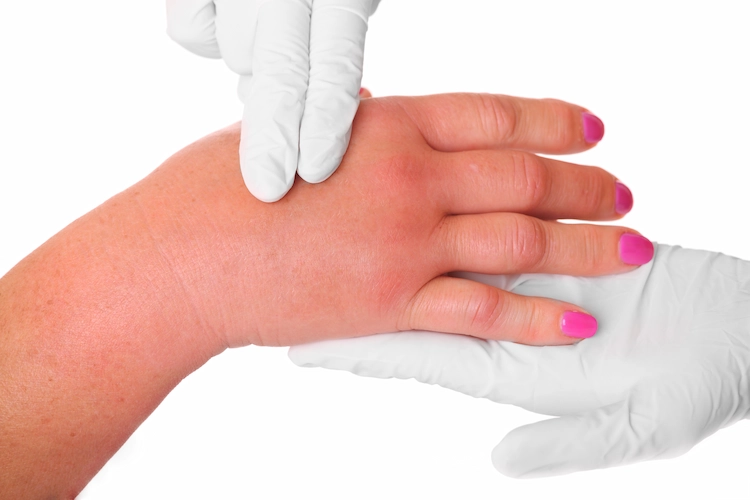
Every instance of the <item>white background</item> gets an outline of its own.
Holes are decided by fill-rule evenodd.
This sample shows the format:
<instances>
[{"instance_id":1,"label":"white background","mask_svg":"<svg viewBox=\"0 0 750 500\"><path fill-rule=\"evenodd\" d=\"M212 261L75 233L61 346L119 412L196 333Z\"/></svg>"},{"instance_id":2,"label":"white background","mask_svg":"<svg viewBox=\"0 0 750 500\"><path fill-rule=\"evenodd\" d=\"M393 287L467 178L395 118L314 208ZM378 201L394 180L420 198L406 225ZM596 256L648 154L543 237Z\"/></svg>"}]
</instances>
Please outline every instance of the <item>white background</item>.
<instances>
[{"instance_id":1,"label":"white background","mask_svg":"<svg viewBox=\"0 0 750 500\"><path fill-rule=\"evenodd\" d=\"M750 259L748 146L750 134L750 55L749 2L637 1L623 2L540 0L385 0L370 23L364 83L377 95L477 91L566 99L588 107L606 122L606 137L600 146L575 161L605 167L631 186L636 206L624 222L656 241L719 251ZM509 429L542 417L414 382L359 379L349 374L293 367L283 349L249 347L222 354L183 382L148 419L80 497L88 499L383 498L577 498L750 498L750 426L747 421L718 433L681 458L543 480L512 480L497 474L490 464L489 452ZM3 2L0 26L0 275L66 224L141 178L182 146L239 118L242 110L235 97L235 78L221 63L192 56L167 38L162 0Z\"/></svg>"}]
</instances>

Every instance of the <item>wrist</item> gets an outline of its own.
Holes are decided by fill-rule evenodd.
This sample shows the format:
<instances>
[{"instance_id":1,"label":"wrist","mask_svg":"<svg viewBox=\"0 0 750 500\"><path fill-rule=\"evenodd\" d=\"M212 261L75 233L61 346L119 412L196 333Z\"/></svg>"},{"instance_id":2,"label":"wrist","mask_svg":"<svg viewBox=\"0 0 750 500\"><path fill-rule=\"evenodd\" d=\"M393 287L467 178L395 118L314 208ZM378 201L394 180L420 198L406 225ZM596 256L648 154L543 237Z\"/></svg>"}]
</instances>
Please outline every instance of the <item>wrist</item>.
<instances>
[{"instance_id":1,"label":"wrist","mask_svg":"<svg viewBox=\"0 0 750 500\"><path fill-rule=\"evenodd\" d=\"M247 190L242 180L237 161L239 130L231 127L204 138L176 153L145 179L120 195L141 220L143 244L151 248L150 262L158 263L162 275L158 298L170 301L172 307L186 309L181 328L190 330L209 358L229 347L260 343L258 331L262 316L257 309L263 298L255 295L264 289L261 282L269 275L263 257L275 251L264 236L270 223L264 211L270 209L268 205L255 199Z\"/></svg>"}]
</instances>

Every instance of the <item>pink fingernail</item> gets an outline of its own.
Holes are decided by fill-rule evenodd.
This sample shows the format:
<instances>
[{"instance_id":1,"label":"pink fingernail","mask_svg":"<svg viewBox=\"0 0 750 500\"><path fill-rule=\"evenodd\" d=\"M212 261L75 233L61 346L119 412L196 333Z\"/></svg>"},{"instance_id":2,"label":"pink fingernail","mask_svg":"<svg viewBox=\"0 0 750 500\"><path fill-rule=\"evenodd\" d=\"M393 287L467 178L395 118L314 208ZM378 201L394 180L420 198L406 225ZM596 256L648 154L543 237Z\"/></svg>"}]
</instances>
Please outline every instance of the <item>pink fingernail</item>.
<instances>
[{"instance_id":1,"label":"pink fingernail","mask_svg":"<svg viewBox=\"0 0 750 500\"><path fill-rule=\"evenodd\" d=\"M604 133L604 123L596 116L587 112L582 112L583 133L585 141L590 144L597 143L602 140Z\"/></svg>"},{"instance_id":2,"label":"pink fingernail","mask_svg":"<svg viewBox=\"0 0 750 500\"><path fill-rule=\"evenodd\" d=\"M361 87L359 90L359 94L360 96L364 94L365 89Z\"/></svg>"},{"instance_id":3,"label":"pink fingernail","mask_svg":"<svg viewBox=\"0 0 750 500\"><path fill-rule=\"evenodd\" d=\"M592 337L596 333L598 326L597 320L592 316L581 312L567 311L562 315L561 326L561 330L563 334L569 337L583 339Z\"/></svg>"},{"instance_id":4,"label":"pink fingernail","mask_svg":"<svg viewBox=\"0 0 750 500\"><path fill-rule=\"evenodd\" d=\"M633 198L632 193L626 185L619 181L616 182L615 210L617 214L622 215L628 213L632 209L633 203Z\"/></svg>"},{"instance_id":5,"label":"pink fingernail","mask_svg":"<svg viewBox=\"0 0 750 500\"><path fill-rule=\"evenodd\" d=\"M634 234L627 233L622 235L619 241L619 246L620 258L625 264L634 265L642 265L648 263L654 257L654 247L652 242L642 236Z\"/></svg>"}]
</instances>

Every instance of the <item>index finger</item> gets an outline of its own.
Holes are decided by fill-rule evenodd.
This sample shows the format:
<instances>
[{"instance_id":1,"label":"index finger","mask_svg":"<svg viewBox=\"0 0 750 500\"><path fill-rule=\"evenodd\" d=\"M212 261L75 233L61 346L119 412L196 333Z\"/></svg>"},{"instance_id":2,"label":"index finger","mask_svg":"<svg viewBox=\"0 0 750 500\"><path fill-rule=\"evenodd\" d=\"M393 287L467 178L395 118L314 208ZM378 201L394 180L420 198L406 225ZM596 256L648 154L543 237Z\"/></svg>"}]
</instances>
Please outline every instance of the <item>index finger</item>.
<instances>
[{"instance_id":1,"label":"index finger","mask_svg":"<svg viewBox=\"0 0 750 500\"><path fill-rule=\"evenodd\" d=\"M243 117L240 150L240 162L243 178L251 193L262 201L273 202L283 197L293 184L298 163L299 133L309 75L309 41L311 10L311 0L279 0L265 3L259 8L253 52L252 77L245 76L241 77L239 89L240 98L245 105Z\"/></svg>"},{"instance_id":2,"label":"index finger","mask_svg":"<svg viewBox=\"0 0 750 500\"><path fill-rule=\"evenodd\" d=\"M300 155L298 169L299 175L308 182L319 182L325 180L339 165L348 146L352 123L359 104L359 90L361 85L365 40L372 0L316 0L313 5L310 38L310 75L300 133Z\"/></svg>"},{"instance_id":3,"label":"index finger","mask_svg":"<svg viewBox=\"0 0 750 500\"><path fill-rule=\"evenodd\" d=\"M449 152L484 149L515 149L538 153L555 154L566 154L580 152L594 147L604 136L604 126L601 120L583 107L553 99L531 99L489 94L443 94L409 99L401 105L418 127L429 145L438 151Z\"/></svg>"}]
</instances>

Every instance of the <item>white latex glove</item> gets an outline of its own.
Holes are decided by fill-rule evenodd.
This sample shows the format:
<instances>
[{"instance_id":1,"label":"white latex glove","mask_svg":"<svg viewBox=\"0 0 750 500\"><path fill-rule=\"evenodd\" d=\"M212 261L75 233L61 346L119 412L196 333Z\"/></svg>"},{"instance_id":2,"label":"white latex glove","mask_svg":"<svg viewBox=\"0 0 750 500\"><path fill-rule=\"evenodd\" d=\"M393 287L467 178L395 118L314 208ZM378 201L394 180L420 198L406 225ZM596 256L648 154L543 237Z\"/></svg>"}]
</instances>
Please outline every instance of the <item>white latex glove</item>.
<instances>
[{"instance_id":1,"label":"white latex glove","mask_svg":"<svg viewBox=\"0 0 750 500\"><path fill-rule=\"evenodd\" d=\"M338 167L349 143L352 122L358 106L363 64L363 55L369 16L376 10L380 0L167 0L167 31L170 37L185 48L201 56L224 59L229 68L240 75L238 94L245 107L240 148L240 163L245 183L253 195L266 202L277 201L285 195L293 184L296 172L307 182L316 183L326 180Z\"/></svg>"},{"instance_id":2,"label":"white latex glove","mask_svg":"<svg viewBox=\"0 0 750 500\"><path fill-rule=\"evenodd\" d=\"M499 402L512 404L537 412L561 417L517 428L506 436L492 452L493 463L500 472L513 477L540 477L677 456L718 430L750 416L750 263L720 254L659 245L653 261L628 274L597 278L579 278L547 275L495 276L466 274L473 279L505 288L520 294L551 297L580 305L597 317L600 326L596 336L569 347L537 347L428 332L393 333L347 340L328 341L290 348L289 355L295 364L347 370L363 376L410 378Z\"/></svg>"}]
</instances>

